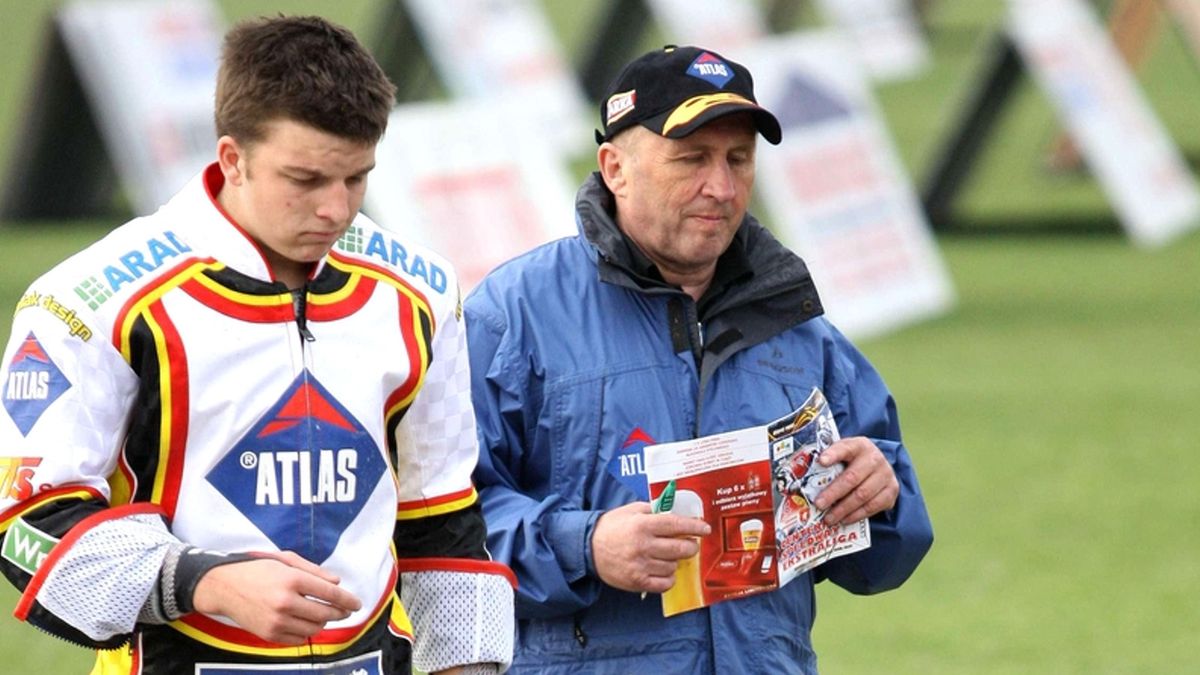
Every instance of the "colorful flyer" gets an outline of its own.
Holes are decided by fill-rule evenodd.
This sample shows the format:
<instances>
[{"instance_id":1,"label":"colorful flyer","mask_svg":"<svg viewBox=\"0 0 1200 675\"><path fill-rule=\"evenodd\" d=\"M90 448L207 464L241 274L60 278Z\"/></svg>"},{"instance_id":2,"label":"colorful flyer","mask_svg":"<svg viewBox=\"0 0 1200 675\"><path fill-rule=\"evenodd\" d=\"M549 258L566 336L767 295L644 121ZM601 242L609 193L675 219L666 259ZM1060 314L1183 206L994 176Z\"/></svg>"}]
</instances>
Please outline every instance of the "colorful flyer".
<instances>
[{"instance_id":1,"label":"colorful flyer","mask_svg":"<svg viewBox=\"0 0 1200 675\"><path fill-rule=\"evenodd\" d=\"M664 617L731 599L774 590L826 560L870 547L870 531L866 520L828 528L821 520L825 513L815 507L814 500L844 469L841 464L823 468L815 459L840 437L824 395L815 388L803 405L787 415L765 425L685 441L647 446L645 452L650 497L658 510L707 520L713 533L701 539L698 554L679 563L675 585L662 595Z\"/></svg>"}]
</instances>

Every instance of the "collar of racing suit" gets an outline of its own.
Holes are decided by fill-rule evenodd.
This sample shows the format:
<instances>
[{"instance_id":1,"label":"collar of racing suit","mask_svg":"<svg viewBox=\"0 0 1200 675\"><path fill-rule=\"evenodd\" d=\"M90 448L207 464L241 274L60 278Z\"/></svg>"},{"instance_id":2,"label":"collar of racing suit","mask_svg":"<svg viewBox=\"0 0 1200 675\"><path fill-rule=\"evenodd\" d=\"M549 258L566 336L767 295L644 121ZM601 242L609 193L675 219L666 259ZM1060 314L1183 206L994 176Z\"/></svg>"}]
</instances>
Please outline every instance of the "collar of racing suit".
<instances>
[{"instance_id":1,"label":"collar of racing suit","mask_svg":"<svg viewBox=\"0 0 1200 675\"><path fill-rule=\"evenodd\" d=\"M747 214L735 237L734 255L722 255L715 278L726 283L713 294L705 294L698 320L704 324L706 336L701 377L702 381L732 354L760 343L794 326L823 314L823 306L805 262L780 242L752 216ZM669 293L683 295L681 290L662 281L657 273L650 276L638 259L644 259L619 229L613 217L613 197L598 173L593 173L579 189L576 199L576 218L581 235L589 244L601 281L649 294Z\"/></svg>"}]
</instances>

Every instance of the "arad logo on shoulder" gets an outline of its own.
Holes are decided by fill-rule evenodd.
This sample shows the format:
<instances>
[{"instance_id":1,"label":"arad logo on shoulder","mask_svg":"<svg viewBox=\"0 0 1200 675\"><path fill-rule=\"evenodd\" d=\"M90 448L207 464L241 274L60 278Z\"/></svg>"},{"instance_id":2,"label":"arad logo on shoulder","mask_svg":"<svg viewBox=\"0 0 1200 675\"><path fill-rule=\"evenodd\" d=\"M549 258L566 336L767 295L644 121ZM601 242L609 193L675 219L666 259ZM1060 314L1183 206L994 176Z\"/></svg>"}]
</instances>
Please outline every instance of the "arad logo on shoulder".
<instances>
[{"instance_id":1,"label":"arad logo on shoulder","mask_svg":"<svg viewBox=\"0 0 1200 675\"><path fill-rule=\"evenodd\" d=\"M730 67L722 60L708 52L704 52L689 65L687 72L690 75L707 81L719 88L723 88L733 77L733 73Z\"/></svg>"},{"instance_id":2,"label":"arad logo on shoulder","mask_svg":"<svg viewBox=\"0 0 1200 675\"><path fill-rule=\"evenodd\" d=\"M307 370L300 374L279 400L206 475L207 480L281 550L292 550L318 565L330 557L342 533L357 516L387 468L376 442L357 420Z\"/></svg>"},{"instance_id":3,"label":"arad logo on shoulder","mask_svg":"<svg viewBox=\"0 0 1200 675\"><path fill-rule=\"evenodd\" d=\"M91 309L96 309L114 295L125 285L132 283L146 274L155 272L166 263L182 256L193 250L170 231L164 231L160 237L150 237L142 247L128 251L121 255L117 263L106 265L101 273L105 281L101 282L96 276L89 276L74 288L77 295L88 304Z\"/></svg>"},{"instance_id":4,"label":"arad logo on shoulder","mask_svg":"<svg viewBox=\"0 0 1200 675\"><path fill-rule=\"evenodd\" d=\"M380 232L373 232L368 239L362 227L351 226L335 244L339 250L370 256L399 269L406 275L421 279L440 295L446 291L448 279L445 271L431 261L426 261L420 254L410 252L399 242L390 238L385 238Z\"/></svg>"},{"instance_id":5,"label":"arad logo on shoulder","mask_svg":"<svg viewBox=\"0 0 1200 675\"><path fill-rule=\"evenodd\" d=\"M3 406L23 435L27 435L43 414L71 385L63 373L50 358L32 331L27 335L8 366L3 392Z\"/></svg>"}]
</instances>

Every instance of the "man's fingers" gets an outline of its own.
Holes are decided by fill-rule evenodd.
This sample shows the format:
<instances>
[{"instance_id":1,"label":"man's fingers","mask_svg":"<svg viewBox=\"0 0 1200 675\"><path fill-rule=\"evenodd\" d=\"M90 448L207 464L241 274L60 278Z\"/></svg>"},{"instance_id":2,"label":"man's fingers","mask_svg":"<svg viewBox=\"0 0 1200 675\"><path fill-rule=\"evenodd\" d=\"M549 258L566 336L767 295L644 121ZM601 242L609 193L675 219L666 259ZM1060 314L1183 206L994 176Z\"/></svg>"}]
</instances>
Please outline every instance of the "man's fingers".
<instances>
[{"instance_id":1,"label":"man's fingers","mask_svg":"<svg viewBox=\"0 0 1200 675\"><path fill-rule=\"evenodd\" d=\"M711 527L704 521L698 518L677 516L669 513L657 514L647 519L646 524L647 530L656 537L700 537L707 536L711 531Z\"/></svg>"},{"instance_id":2,"label":"man's fingers","mask_svg":"<svg viewBox=\"0 0 1200 675\"><path fill-rule=\"evenodd\" d=\"M899 492L898 483L891 472L878 471L870 475L839 501L834 503L824 519L827 524L833 525L843 522L853 522L876 514L890 508L894 505Z\"/></svg>"},{"instance_id":3,"label":"man's fingers","mask_svg":"<svg viewBox=\"0 0 1200 675\"><path fill-rule=\"evenodd\" d=\"M675 579L673 575L667 575L669 576L653 577L648 578L643 587L644 592L663 593L670 589L675 584Z\"/></svg>"},{"instance_id":4,"label":"man's fingers","mask_svg":"<svg viewBox=\"0 0 1200 675\"><path fill-rule=\"evenodd\" d=\"M300 595L328 606L341 612L349 613L361 608L361 601L350 592L340 587L313 576L306 576L301 579L296 589Z\"/></svg>"},{"instance_id":5,"label":"man's fingers","mask_svg":"<svg viewBox=\"0 0 1200 675\"><path fill-rule=\"evenodd\" d=\"M309 561L292 551L283 551L277 553L273 552L261 554L265 557L269 557L277 560L289 566L319 577L332 584L336 584L340 583L340 578L334 574Z\"/></svg>"},{"instance_id":6,"label":"man's fingers","mask_svg":"<svg viewBox=\"0 0 1200 675\"><path fill-rule=\"evenodd\" d=\"M845 463L845 470L814 500L818 509L827 510L825 522L830 525L855 521L868 517L892 507L899 492L899 488L894 471L883 454L874 443L864 437L851 437L834 443L823 451L820 459L821 463L827 466L839 461Z\"/></svg>"},{"instance_id":7,"label":"man's fingers","mask_svg":"<svg viewBox=\"0 0 1200 675\"><path fill-rule=\"evenodd\" d=\"M672 561L672 569L675 561L688 558L696 554L699 550L699 544L697 540L690 538L659 537L651 540L646 549L646 554L650 559Z\"/></svg>"},{"instance_id":8,"label":"man's fingers","mask_svg":"<svg viewBox=\"0 0 1200 675\"><path fill-rule=\"evenodd\" d=\"M290 610L290 614L298 620L302 620L322 627L328 622L341 620L349 616L350 611L317 599L313 597L303 596Z\"/></svg>"},{"instance_id":9,"label":"man's fingers","mask_svg":"<svg viewBox=\"0 0 1200 675\"><path fill-rule=\"evenodd\" d=\"M821 451L817 460L820 465L828 467L839 462L848 462L859 450L858 445L858 441L867 440L861 437L853 437L849 438L844 438L830 445Z\"/></svg>"},{"instance_id":10,"label":"man's fingers","mask_svg":"<svg viewBox=\"0 0 1200 675\"><path fill-rule=\"evenodd\" d=\"M643 567L643 572L646 576L651 578L662 577L673 577L678 565L673 561L658 559L649 559Z\"/></svg>"},{"instance_id":11,"label":"man's fingers","mask_svg":"<svg viewBox=\"0 0 1200 675\"><path fill-rule=\"evenodd\" d=\"M870 483L863 483L849 495L835 504L827 513L824 520L827 525L836 525L842 522L853 522L867 516L868 505L882 493L882 485L874 485ZM862 513L857 517L853 516Z\"/></svg>"}]
</instances>

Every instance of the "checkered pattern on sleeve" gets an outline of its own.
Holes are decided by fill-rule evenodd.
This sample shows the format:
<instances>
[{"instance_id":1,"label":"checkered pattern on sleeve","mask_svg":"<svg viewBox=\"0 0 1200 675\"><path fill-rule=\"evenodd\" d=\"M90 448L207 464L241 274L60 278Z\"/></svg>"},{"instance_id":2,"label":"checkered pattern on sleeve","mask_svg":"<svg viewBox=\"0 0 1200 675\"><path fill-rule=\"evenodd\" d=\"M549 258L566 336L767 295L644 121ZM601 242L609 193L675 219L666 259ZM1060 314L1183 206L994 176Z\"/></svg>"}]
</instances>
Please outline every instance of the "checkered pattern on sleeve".
<instances>
[{"instance_id":1,"label":"checkered pattern on sleeve","mask_svg":"<svg viewBox=\"0 0 1200 675\"><path fill-rule=\"evenodd\" d=\"M397 430L398 463L397 474L400 480L400 502L456 492L470 486L470 475L476 464L478 451L474 411L471 402L469 365L464 324L451 312L439 319L437 332L432 345L433 357L421 389Z\"/></svg>"}]
</instances>

